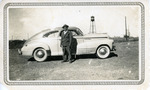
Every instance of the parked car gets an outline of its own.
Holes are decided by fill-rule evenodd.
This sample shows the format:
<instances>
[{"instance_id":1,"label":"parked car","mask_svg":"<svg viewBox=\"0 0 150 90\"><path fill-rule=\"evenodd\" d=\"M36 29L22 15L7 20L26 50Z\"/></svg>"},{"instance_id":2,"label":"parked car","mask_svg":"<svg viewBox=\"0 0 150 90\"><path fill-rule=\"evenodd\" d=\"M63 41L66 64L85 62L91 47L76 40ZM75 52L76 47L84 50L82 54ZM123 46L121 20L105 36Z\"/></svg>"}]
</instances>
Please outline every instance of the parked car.
<instances>
[{"instance_id":1,"label":"parked car","mask_svg":"<svg viewBox=\"0 0 150 90\"><path fill-rule=\"evenodd\" d=\"M30 38L26 41L21 49L18 49L19 54L21 55L30 56L34 57L35 60L40 61L44 61L46 60L48 56L56 56L61 55L63 54L62 49L60 46L60 43L61 39L60 34L63 28L59 27L52 30L48 29L38 33ZM74 52L72 54L76 55L89 54L96 54L98 58L107 58L110 54L110 52L115 50L114 41L112 38L111 40L107 34L98 34L100 33L90 34L84 35L82 31L79 28L75 27L69 27L69 31L71 31L74 39L72 44L72 48Z\"/></svg>"}]
</instances>

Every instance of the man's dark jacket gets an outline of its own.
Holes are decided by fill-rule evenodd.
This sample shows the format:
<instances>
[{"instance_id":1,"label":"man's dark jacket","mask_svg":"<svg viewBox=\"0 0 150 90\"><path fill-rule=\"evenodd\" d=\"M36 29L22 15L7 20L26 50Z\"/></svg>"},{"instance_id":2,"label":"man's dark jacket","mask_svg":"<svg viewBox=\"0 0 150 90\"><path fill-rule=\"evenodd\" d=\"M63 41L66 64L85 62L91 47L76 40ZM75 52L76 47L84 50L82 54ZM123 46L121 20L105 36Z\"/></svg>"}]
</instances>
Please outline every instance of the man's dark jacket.
<instances>
[{"instance_id":1,"label":"man's dark jacket","mask_svg":"<svg viewBox=\"0 0 150 90\"><path fill-rule=\"evenodd\" d=\"M60 35L61 37L61 46L71 46L72 39L73 37L71 31L67 31L65 35L63 30Z\"/></svg>"}]
</instances>

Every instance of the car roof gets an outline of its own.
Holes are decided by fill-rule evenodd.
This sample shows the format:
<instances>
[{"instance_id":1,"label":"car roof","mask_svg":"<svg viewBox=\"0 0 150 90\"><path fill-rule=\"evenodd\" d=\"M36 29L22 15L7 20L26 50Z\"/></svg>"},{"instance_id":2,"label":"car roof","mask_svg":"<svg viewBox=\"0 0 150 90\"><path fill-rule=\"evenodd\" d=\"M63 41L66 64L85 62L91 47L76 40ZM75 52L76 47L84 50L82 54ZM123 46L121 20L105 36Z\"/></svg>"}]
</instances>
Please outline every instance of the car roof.
<instances>
[{"instance_id":1,"label":"car roof","mask_svg":"<svg viewBox=\"0 0 150 90\"><path fill-rule=\"evenodd\" d=\"M79 28L71 26L67 29L71 30L76 29L74 30L78 29L79 29ZM63 30L63 28L61 27L57 27L53 30Z\"/></svg>"},{"instance_id":2,"label":"car roof","mask_svg":"<svg viewBox=\"0 0 150 90\"><path fill-rule=\"evenodd\" d=\"M48 32L59 31L59 32L63 30L63 28L61 27L57 27L53 29L47 29L40 31L42 32L36 33L39 34L44 34ZM68 29L71 30L75 30L80 28L70 26Z\"/></svg>"}]
</instances>

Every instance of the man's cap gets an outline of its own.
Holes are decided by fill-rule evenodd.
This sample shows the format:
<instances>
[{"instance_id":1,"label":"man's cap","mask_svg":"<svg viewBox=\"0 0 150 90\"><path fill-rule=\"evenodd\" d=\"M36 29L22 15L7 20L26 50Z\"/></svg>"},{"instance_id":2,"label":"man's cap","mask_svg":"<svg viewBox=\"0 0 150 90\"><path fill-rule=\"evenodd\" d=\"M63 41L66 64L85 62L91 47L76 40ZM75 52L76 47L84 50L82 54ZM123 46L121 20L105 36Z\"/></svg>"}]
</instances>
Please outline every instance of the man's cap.
<instances>
[{"instance_id":1,"label":"man's cap","mask_svg":"<svg viewBox=\"0 0 150 90\"><path fill-rule=\"evenodd\" d=\"M64 24L62 28L67 27L68 29L69 26L65 24L65 26Z\"/></svg>"}]
</instances>

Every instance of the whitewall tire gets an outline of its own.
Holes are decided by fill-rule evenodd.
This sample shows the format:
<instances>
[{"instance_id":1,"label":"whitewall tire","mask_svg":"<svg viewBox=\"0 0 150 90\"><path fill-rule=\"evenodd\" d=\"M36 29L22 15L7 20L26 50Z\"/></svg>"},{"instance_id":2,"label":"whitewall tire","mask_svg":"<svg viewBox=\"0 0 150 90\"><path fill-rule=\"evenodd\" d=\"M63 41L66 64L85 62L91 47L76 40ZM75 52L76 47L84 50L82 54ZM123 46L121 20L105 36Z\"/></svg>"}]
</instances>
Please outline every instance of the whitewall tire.
<instances>
[{"instance_id":1,"label":"whitewall tire","mask_svg":"<svg viewBox=\"0 0 150 90\"><path fill-rule=\"evenodd\" d=\"M35 60L41 62L46 60L48 56L48 55L45 49L41 48L39 48L35 50L33 56Z\"/></svg>"},{"instance_id":2,"label":"whitewall tire","mask_svg":"<svg viewBox=\"0 0 150 90\"><path fill-rule=\"evenodd\" d=\"M100 46L100 48L99 46L96 52L96 53L98 57L99 58L103 58L103 59L108 57L110 54L110 50L108 46Z\"/></svg>"}]
</instances>

